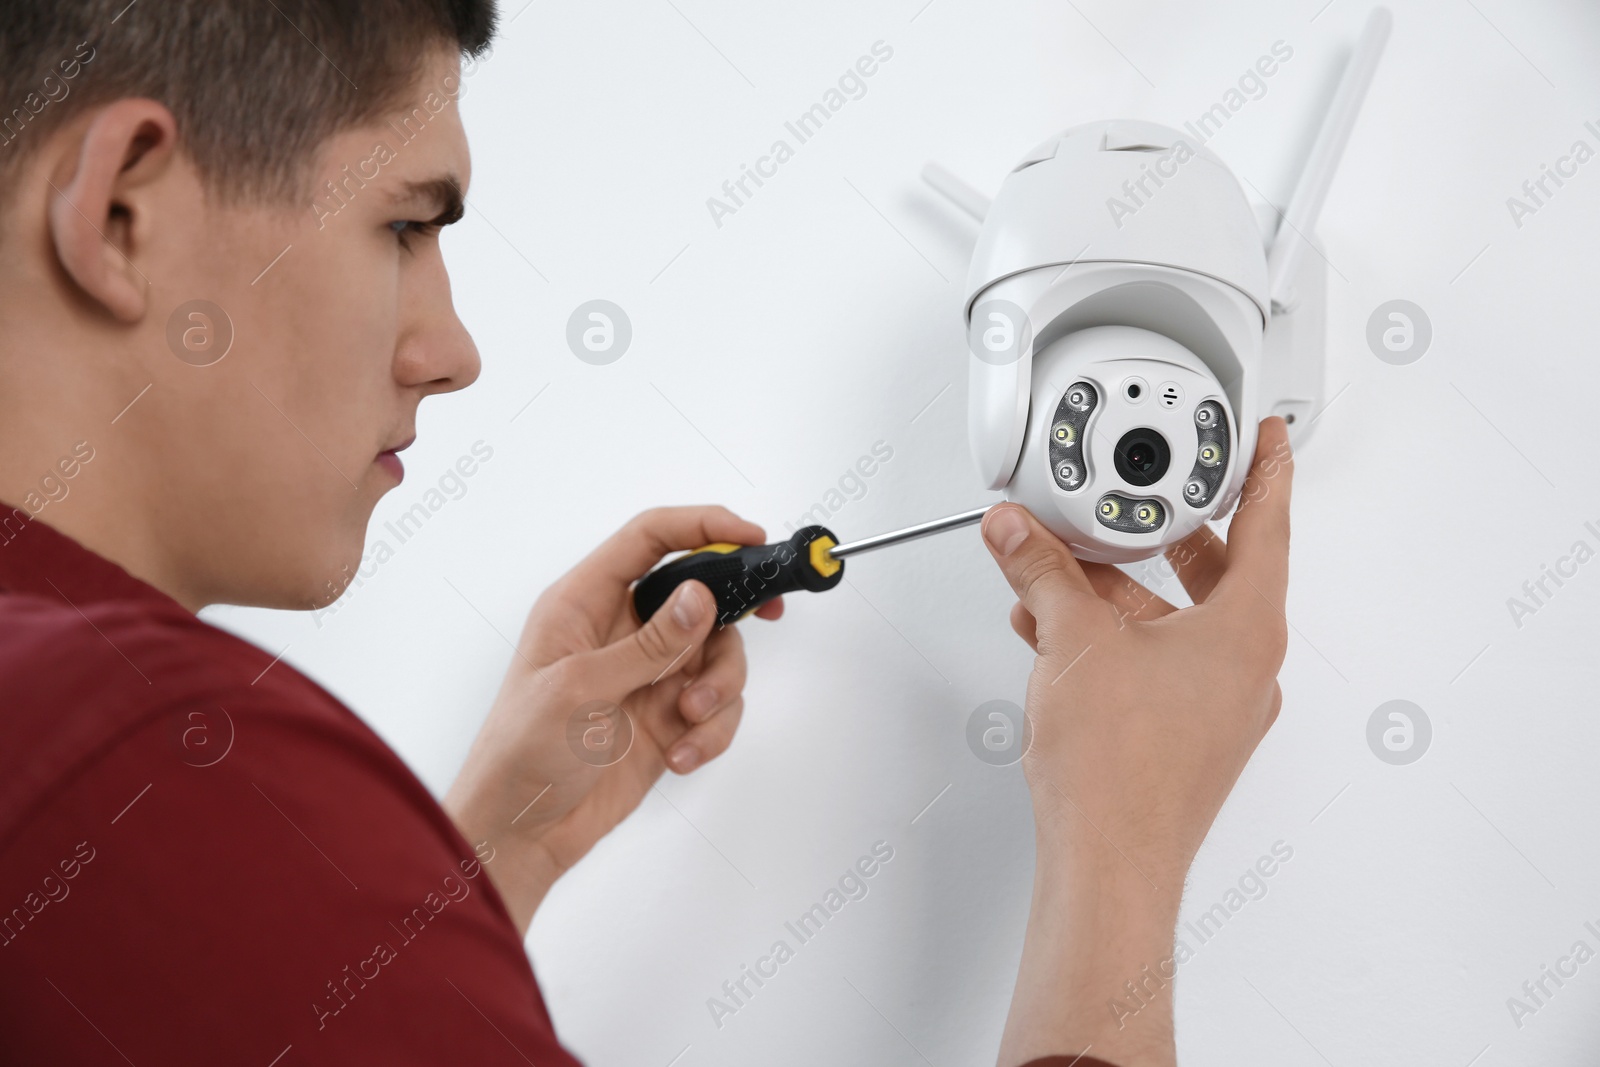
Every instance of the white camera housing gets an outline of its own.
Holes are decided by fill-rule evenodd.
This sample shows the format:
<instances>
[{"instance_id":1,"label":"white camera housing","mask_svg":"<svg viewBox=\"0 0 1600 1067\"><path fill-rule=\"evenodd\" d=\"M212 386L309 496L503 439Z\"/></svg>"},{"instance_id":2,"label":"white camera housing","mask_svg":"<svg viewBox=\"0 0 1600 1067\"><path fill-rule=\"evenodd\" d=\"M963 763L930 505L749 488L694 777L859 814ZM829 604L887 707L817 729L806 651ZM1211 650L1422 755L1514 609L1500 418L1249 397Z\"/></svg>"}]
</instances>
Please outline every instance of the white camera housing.
<instances>
[{"instance_id":1,"label":"white camera housing","mask_svg":"<svg viewBox=\"0 0 1600 1067\"><path fill-rule=\"evenodd\" d=\"M982 223L968 274L964 313L969 330L969 442L983 484L1026 506L1082 559L1120 564L1150 557L1229 511L1237 501L1255 451L1258 420L1273 414L1286 418L1295 447L1301 446L1322 407L1327 263L1309 240L1390 29L1390 13L1379 7L1371 15L1334 98L1281 223L1259 216L1226 164L1192 135L1148 121L1107 121L1074 126L1030 151L1006 177L993 203L935 164L924 171L927 182ZM1096 394L1091 408L1080 412L1067 402L1081 386Z\"/></svg>"}]
</instances>

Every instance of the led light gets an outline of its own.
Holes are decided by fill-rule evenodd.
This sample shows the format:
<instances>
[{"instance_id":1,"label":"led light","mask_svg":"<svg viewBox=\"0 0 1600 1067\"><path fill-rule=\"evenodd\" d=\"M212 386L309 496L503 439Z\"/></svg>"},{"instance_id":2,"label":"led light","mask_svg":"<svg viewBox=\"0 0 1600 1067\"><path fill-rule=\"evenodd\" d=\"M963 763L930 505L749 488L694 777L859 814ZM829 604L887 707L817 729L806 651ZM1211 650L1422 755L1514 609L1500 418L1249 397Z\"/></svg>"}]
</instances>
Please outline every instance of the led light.
<instances>
[{"instance_id":1,"label":"led light","mask_svg":"<svg viewBox=\"0 0 1600 1067\"><path fill-rule=\"evenodd\" d=\"M1082 478L1081 473L1077 465L1069 460L1060 464L1057 468L1057 480L1064 488L1073 489L1078 487Z\"/></svg>"},{"instance_id":2,"label":"led light","mask_svg":"<svg viewBox=\"0 0 1600 1067\"><path fill-rule=\"evenodd\" d=\"M1220 412L1213 402L1207 402L1197 409L1194 417L1196 425L1202 428L1209 428L1217 423L1220 417Z\"/></svg>"},{"instance_id":3,"label":"led light","mask_svg":"<svg viewBox=\"0 0 1600 1067\"><path fill-rule=\"evenodd\" d=\"M1052 431L1053 440L1060 445L1072 445L1076 440L1076 428L1070 423L1062 422L1055 425Z\"/></svg>"},{"instance_id":4,"label":"led light","mask_svg":"<svg viewBox=\"0 0 1600 1067\"><path fill-rule=\"evenodd\" d=\"M1161 520L1161 513L1159 505L1152 501L1142 501L1134 508L1134 519L1140 525L1147 528L1155 526Z\"/></svg>"},{"instance_id":5,"label":"led light","mask_svg":"<svg viewBox=\"0 0 1600 1067\"><path fill-rule=\"evenodd\" d=\"M1208 467L1215 467L1221 460L1222 455L1220 447L1213 443L1208 443L1201 447L1198 454L1198 459L1201 465Z\"/></svg>"},{"instance_id":6,"label":"led light","mask_svg":"<svg viewBox=\"0 0 1600 1067\"><path fill-rule=\"evenodd\" d=\"M1186 483L1184 491L1185 497L1190 501L1196 503L1204 499L1208 489L1207 483L1199 479L1193 479Z\"/></svg>"},{"instance_id":7,"label":"led light","mask_svg":"<svg viewBox=\"0 0 1600 1067\"><path fill-rule=\"evenodd\" d=\"M1069 407L1076 411L1086 411L1093 405L1096 395L1090 386L1084 383L1080 383L1070 388L1066 396L1066 400Z\"/></svg>"},{"instance_id":8,"label":"led light","mask_svg":"<svg viewBox=\"0 0 1600 1067\"><path fill-rule=\"evenodd\" d=\"M1120 517L1122 509L1120 504L1116 499L1108 497L1102 500L1098 507L1098 512L1101 517L1109 521L1113 521Z\"/></svg>"}]
</instances>

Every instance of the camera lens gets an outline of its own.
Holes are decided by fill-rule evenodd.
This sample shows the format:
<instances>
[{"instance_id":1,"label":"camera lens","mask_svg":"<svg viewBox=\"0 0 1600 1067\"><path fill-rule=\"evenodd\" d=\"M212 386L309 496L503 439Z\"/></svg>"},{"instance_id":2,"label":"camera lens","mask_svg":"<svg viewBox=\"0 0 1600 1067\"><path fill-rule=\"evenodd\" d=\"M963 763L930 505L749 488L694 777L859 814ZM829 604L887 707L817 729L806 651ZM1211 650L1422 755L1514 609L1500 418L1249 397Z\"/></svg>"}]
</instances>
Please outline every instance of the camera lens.
<instances>
[{"instance_id":1,"label":"camera lens","mask_svg":"<svg viewBox=\"0 0 1600 1067\"><path fill-rule=\"evenodd\" d=\"M1148 487L1159 481L1167 472L1170 461L1170 449L1164 437L1157 431L1147 428L1139 428L1126 432L1115 447L1115 466L1120 476L1132 486Z\"/></svg>"}]
</instances>

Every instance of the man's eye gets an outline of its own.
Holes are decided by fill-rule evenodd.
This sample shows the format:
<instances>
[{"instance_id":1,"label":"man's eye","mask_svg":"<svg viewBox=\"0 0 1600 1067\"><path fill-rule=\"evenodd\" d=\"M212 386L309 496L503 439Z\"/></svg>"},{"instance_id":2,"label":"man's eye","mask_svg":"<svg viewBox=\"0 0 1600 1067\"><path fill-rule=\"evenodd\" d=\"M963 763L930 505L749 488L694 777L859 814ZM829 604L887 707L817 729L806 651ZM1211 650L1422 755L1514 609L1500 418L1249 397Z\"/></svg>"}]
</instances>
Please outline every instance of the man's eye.
<instances>
[{"instance_id":1,"label":"man's eye","mask_svg":"<svg viewBox=\"0 0 1600 1067\"><path fill-rule=\"evenodd\" d=\"M389 224L391 229L399 239L402 245L409 246L409 238L417 236L428 237L435 235L440 227L430 223L413 220L396 220Z\"/></svg>"}]
</instances>

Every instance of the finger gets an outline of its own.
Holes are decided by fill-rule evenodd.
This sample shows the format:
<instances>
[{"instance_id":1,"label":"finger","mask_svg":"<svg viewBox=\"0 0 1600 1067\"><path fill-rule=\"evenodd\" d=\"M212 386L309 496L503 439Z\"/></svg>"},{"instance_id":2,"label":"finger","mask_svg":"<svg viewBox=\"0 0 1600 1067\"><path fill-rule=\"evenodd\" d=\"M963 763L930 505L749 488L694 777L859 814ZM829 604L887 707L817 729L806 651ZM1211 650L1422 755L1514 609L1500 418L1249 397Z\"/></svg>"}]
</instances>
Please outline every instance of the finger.
<instances>
[{"instance_id":1,"label":"finger","mask_svg":"<svg viewBox=\"0 0 1600 1067\"><path fill-rule=\"evenodd\" d=\"M1226 543L1208 526L1203 526L1184 541L1168 546L1165 555L1193 602L1199 604L1211 596L1226 567Z\"/></svg>"},{"instance_id":2,"label":"finger","mask_svg":"<svg viewBox=\"0 0 1600 1067\"><path fill-rule=\"evenodd\" d=\"M1094 589L1079 564L1063 542L1038 522L1026 509L1014 504L1007 503L993 506L985 516L982 526L984 540L1009 583L1023 605L1037 621L1047 624L1057 618L1070 617L1071 609L1084 607L1091 598L1098 599Z\"/></svg>"},{"instance_id":3,"label":"finger","mask_svg":"<svg viewBox=\"0 0 1600 1067\"><path fill-rule=\"evenodd\" d=\"M693 506L652 509L637 515L575 566L563 580L586 585L626 585L644 576L666 555L675 551L690 550L716 543L760 544L765 541L764 529L719 506Z\"/></svg>"},{"instance_id":4,"label":"finger","mask_svg":"<svg viewBox=\"0 0 1600 1067\"><path fill-rule=\"evenodd\" d=\"M753 613L756 617L771 621L781 618L784 610L783 600L781 596L765 603Z\"/></svg>"},{"instance_id":5,"label":"finger","mask_svg":"<svg viewBox=\"0 0 1600 1067\"><path fill-rule=\"evenodd\" d=\"M1014 631L1036 652L1038 651L1037 630L1037 621L1019 601L1012 606L1010 613L1010 623Z\"/></svg>"},{"instance_id":6,"label":"finger","mask_svg":"<svg viewBox=\"0 0 1600 1067\"><path fill-rule=\"evenodd\" d=\"M723 753L730 745L742 719L744 700L738 696L728 706L709 720L693 727L667 751L666 760L669 767L677 773L686 774Z\"/></svg>"},{"instance_id":7,"label":"finger","mask_svg":"<svg viewBox=\"0 0 1600 1067\"><path fill-rule=\"evenodd\" d=\"M1241 497L1241 503L1229 527L1225 571L1218 583L1219 594L1239 599L1264 600L1282 615L1287 593L1291 495L1293 460L1284 419L1273 417L1262 421L1256 454Z\"/></svg>"},{"instance_id":8,"label":"finger","mask_svg":"<svg viewBox=\"0 0 1600 1067\"><path fill-rule=\"evenodd\" d=\"M1113 565L1096 563L1080 562L1082 569L1099 596L1116 610L1119 621L1146 621L1172 613L1174 606Z\"/></svg>"},{"instance_id":9,"label":"finger","mask_svg":"<svg viewBox=\"0 0 1600 1067\"><path fill-rule=\"evenodd\" d=\"M704 667L679 695L677 704L679 712L688 723L697 724L706 721L739 696L746 682L747 666L742 637L737 628L728 626L712 634L706 642Z\"/></svg>"},{"instance_id":10,"label":"finger","mask_svg":"<svg viewBox=\"0 0 1600 1067\"><path fill-rule=\"evenodd\" d=\"M574 669L584 687L618 701L635 690L651 685L684 670L692 652L706 641L714 622L714 604L710 591L700 581L690 580L681 583L664 605L639 629L610 644L571 657Z\"/></svg>"},{"instance_id":11,"label":"finger","mask_svg":"<svg viewBox=\"0 0 1600 1067\"><path fill-rule=\"evenodd\" d=\"M702 642L691 647L673 667L671 674L663 677L663 683L655 687L670 691L674 696L666 702L675 708L677 694L698 677L704 668L706 657L706 643ZM678 684L668 685L664 682L670 677ZM713 626L712 635L716 632Z\"/></svg>"}]
</instances>

